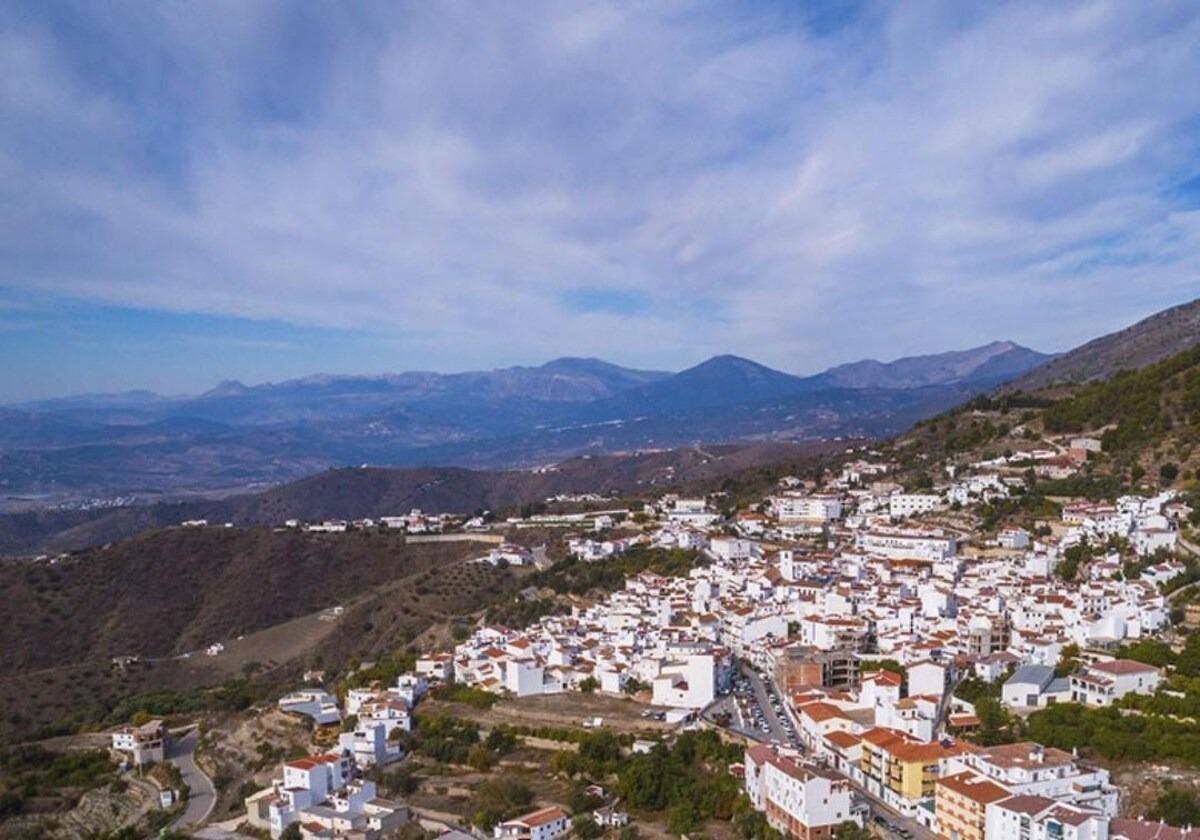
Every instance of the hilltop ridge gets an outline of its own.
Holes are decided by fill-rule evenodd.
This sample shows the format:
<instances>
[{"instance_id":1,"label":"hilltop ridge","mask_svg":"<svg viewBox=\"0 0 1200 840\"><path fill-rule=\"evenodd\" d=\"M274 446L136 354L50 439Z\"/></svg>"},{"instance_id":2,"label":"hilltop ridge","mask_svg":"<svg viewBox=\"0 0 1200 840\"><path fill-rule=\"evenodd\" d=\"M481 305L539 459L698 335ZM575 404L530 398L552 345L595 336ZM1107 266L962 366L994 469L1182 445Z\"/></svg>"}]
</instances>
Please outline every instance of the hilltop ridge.
<instances>
[{"instance_id":1,"label":"hilltop ridge","mask_svg":"<svg viewBox=\"0 0 1200 840\"><path fill-rule=\"evenodd\" d=\"M1135 370L1162 360L1190 348L1200 341L1200 298L1159 312L1118 331L1098 337L1007 382L1005 390L1032 390L1056 384L1079 384L1109 377L1121 370Z\"/></svg>"}]
</instances>

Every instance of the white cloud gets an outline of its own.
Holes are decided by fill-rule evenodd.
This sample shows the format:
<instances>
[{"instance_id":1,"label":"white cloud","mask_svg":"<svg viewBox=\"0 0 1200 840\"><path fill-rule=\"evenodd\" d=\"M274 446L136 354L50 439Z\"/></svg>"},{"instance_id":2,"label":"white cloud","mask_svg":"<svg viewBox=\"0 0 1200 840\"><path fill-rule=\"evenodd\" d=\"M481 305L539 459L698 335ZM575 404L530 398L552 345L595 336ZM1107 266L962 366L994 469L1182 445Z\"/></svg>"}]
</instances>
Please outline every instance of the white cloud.
<instances>
[{"instance_id":1,"label":"white cloud","mask_svg":"<svg viewBox=\"0 0 1200 840\"><path fill-rule=\"evenodd\" d=\"M1013 337L1055 350L1197 293L1200 235L1171 188L1196 174L1194 132L1200 109L1200 12L1191 4L1094 4L881 4L819 36L780 12L736 6L488 3L361 7L146 5L79 7L80 28L69 32L35 13L5 22L0 201L21 211L0 217L5 286L128 305L365 329L400 344L407 363L431 367L500 363L576 352L667 366L735 350L798 372L869 354L890 356ZM634 313L580 312L562 301L570 289L636 291L651 303Z\"/></svg>"}]
</instances>

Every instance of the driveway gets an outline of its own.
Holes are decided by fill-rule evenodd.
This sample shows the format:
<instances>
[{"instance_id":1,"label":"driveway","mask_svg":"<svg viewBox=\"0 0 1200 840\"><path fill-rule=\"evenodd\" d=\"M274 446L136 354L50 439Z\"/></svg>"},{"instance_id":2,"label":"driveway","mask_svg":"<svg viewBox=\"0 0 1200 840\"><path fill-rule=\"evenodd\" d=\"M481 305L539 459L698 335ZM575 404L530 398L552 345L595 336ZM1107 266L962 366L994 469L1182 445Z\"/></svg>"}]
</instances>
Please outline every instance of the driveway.
<instances>
[{"instance_id":1,"label":"driveway","mask_svg":"<svg viewBox=\"0 0 1200 840\"><path fill-rule=\"evenodd\" d=\"M173 739L169 750L168 761L179 769L184 783L189 791L189 798L183 813L171 823L170 828L175 829L198 825L208 818L216 802L216 793L212 782L195 763L194 754L199 738L198 729L194 728L181 738Z\"/></svg>"}]
</instances>

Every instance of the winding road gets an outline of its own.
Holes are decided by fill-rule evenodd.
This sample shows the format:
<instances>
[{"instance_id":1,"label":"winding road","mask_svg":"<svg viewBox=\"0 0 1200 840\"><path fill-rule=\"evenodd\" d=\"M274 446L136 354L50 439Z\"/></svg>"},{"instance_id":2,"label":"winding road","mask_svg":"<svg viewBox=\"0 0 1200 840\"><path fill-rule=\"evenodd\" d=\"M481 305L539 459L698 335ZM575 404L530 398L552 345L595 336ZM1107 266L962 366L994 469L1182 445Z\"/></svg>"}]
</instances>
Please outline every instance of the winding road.
<instances>
[{"instance_id":1,"label":"winding road","mask_svg":"<svg viewBox=\"0 0 1200 840\"><path fill-rule=\"evenodd\" d=\"M180 738L172 740L167 760L179 769L184 783L189 790L189 797L184 810L170 825L171 830L200 825L209 817L216 803L216 792L211 780L195 763L194 753L199 740L199 728L192 728L187 734Z\"/></svg>"}]
</instances>

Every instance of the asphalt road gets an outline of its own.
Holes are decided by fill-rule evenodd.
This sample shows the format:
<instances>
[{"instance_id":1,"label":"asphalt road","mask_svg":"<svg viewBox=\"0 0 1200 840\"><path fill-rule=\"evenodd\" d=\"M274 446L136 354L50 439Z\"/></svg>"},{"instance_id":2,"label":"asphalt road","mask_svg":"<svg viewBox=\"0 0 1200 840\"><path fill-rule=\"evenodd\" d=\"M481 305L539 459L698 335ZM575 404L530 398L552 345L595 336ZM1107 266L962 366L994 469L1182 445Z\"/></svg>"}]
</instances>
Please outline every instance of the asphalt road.
<instances>
[{"instance_id":1,"label":"asphalt road","mask_svg":"<svg viewBox=\"0 0 1200 840\"><path fill-rule=\"evenodd\" d=\"M171 823L170 828L175 829L198 825L208 818L216 802L216 792L211 781L196 764L194 760L194 752L199 739L198 729L192 729L184 737L172 740L168 761L179 769L184 783L189 789L189 797L184 812Z\"/></svg>"}]
</instances>

